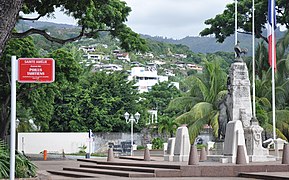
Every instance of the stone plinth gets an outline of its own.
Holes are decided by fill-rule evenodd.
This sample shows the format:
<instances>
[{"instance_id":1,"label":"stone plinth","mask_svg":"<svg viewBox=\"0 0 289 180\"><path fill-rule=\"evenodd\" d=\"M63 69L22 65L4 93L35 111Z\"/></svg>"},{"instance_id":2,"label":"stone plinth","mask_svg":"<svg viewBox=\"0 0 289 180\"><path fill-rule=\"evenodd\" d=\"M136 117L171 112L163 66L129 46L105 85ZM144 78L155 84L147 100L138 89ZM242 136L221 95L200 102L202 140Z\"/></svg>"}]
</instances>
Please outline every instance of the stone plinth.
<instances>
[{"instance_id":1,"label":"stone plinth","mask_svg":"<svg viewBox=\"0 0 289 180\"><path fill-rule=\"evenodd\" d=\"M218 142L215 142L215 146L214 155L223 155L224 151L224 142L220 142L222 141Z\"/></svg>"},{"instance_id":2,"label":"stone plinth","mask_svg":"<svg viewBox=\"0 0 289 180\"><path fill-rule=\"evenodd\" d=\"M178 162L183 161L187 161L189 160L190 144L188 129L186 126L182 126L183 127L179 127L177 130L175 142L174 154L173 161Z\"/></svg>"},{"instance_id":3,"label":"stone plinth","mask_svg":"<svg viewBox=\"0 0 289 180\"><path fill-rule=\"evenodd\" d=\"M229 162L234 163L236 162L237 149L238 145L243 145L246 158L246 162L249 163L249 159L247 155L244 133L242 122L239 120L234 120L236 121L231 121L227 124L226 131L224 147L224 157L227 157L229 160Z\"/></svg>"},{"instance_id":4,"label":"stone plinth","mask_svg":"<svg viewBox=\"0 0 289 180\"><path fill-rule=\"evenodd\" d=\"M252 119L250 127L248 127L244 129L247 148L247 152L249 156L250 162L258 162L275 161L276 159L275 157L271 156L269 156L269 150L265 148L263 148L262 143L262 137L261 132L262 134L263 129L260 125L259 127L258 121L256 119Z\"/></svg>"},{"instance_id":5,"label":"stone plinth","mask_svg":"<svg viewBox=\"0 0 289 180\"><path fill-rule=\"evenodd\" d=\"M167 149L164 156L164 161L173 161L174 152L175 144L175 139L177 138L169 138L168 141L167 145Z\"/></svg>"}]
</instances>

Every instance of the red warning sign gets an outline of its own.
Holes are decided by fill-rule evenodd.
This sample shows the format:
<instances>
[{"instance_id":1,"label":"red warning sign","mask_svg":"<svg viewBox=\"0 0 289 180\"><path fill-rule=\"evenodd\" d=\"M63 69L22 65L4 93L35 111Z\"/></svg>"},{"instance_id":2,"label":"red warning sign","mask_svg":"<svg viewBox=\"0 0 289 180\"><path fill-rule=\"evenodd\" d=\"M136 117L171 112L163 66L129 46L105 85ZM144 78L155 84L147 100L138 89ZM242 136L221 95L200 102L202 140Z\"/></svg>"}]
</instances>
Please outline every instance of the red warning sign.
<instances>
[{"instance_id":1,"label":"red warning sign","mask_svg":"<svg viewBox=\"0 0 289 180\"><path fill-rule=\"evenodd\" d=\"M54 59L50 58L19 58L18 61L18 82L23 83L50 83L54 81L55 77L55 64Z\"/></svg>"}]
</instances>

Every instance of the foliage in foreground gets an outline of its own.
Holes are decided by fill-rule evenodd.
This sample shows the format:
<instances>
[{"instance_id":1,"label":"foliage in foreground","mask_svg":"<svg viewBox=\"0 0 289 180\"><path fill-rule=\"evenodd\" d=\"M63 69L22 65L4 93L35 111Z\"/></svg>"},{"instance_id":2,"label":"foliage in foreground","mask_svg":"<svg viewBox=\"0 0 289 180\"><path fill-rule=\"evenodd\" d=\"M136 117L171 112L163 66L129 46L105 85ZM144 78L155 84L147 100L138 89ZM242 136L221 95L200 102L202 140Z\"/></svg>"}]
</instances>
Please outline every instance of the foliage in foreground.
<instances>
[{"instance_id":1,"label":"foliage in foreground","mask_svg":"<svg viewBox=\"0 0 289 180\"><path fill-rule=\"evenodd\" d=\"M23 155L19 153L17 153L15 158L16 170L15 169L16 174L16 178L26 178L35 177L37 167L29 160ZM2 141L0 141L0 179L7 178L9 178L10 166L10 152L6 144Z\"/></svg>"}]
</instances>

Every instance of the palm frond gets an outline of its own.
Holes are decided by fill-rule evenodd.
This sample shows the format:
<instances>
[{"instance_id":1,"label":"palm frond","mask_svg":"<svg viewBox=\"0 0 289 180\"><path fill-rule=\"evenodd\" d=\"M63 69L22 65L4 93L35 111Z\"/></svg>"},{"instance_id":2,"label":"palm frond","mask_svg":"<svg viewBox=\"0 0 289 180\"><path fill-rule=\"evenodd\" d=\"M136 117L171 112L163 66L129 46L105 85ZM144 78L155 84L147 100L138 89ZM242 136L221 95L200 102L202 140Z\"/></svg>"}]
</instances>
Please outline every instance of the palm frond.
<instances>
[{"instance_id":1,"label":"palm frond","mask_svg":"<svg viewBox=\"0 0 289 180\"><path fill-rule=\"evenodd\" d=\"M218 137L219 121L218 122L219 116L219 111L215 111L213 112L212 113L212 117L208 119L210 119L210 123L208 123L212 126L213 132L214 137Z\"/></svg>"},{"instance_id":2,"label":"palm frond","mask_svg":"<svg viewBox=\"0 0 289 180\"><path fill-rule=\"evenodd\" d=\"M203 129L204 125L208 123L208 118L204 117L205 118L201 118L197 120L192 124L188 127L188 128L190 139L191 144L193 144L195 140L195 139Z\"/></svg>"},{"instance_id":3,"label":"palm frond","mask_svg":"<svg viewBox=\"0 0 289 180\"><path fill-rule=\"evenodd\" d=\"M198 77L194 76L192 79L192 80L196 85L198 89L199 89L202 94L203 100L204 100L208 97L209 91L208 87L206 86L202 80Z\"/></svg>"},{"instance_id":4,"label":"palm frond","mask_svg":"<svg viewBox=\"0 0 289 180\"><path fill-rule=\"evenodd\" d=\"M259 98L257 96L256 101L256 103L258 103L266 108L271 108L271 103L267 98L263 97Z\"/></svg>"},{"instance_id":5,"label":"palm frond","mask_svg":"<svg viewBox=\"0 0 289 180\"><path fill-rule=\"evenodd\" d=\"M181 97L178 97L170 101L170 102L167 109L164 111L178 111L184 113L182 112L186 112L190 110L194 105L200 101L200 99L196 97L192 97L185 96Z\"/></svg>"},{"instance_id":6,"label":"palm frond","mask_svg":"<svg viewBox=\"0 0 289 180\"><path fill-rule=\"evenodd\" d=\"M209 103L205 102L200 102L193 107L191 111L187 112L176 118L176 122L180 123L181 124L187 124L189 129L190 136L190 140L194 142L194 138L197 137L197 136L203 128L204 125L210 123L210 118L211 114L213 111L213 105Z\"/></svg>"}]
</instances>

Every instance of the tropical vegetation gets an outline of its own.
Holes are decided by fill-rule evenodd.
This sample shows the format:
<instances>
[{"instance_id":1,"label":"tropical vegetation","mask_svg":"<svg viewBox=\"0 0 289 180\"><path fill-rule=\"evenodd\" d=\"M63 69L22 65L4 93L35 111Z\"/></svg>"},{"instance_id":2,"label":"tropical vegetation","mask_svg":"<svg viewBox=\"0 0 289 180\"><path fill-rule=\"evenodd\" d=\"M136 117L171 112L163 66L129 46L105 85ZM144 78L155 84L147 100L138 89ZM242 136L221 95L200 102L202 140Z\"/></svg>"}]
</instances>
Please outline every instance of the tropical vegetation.
<instances>
[{"instance_id":1,"label":"tropical vegetation","mask_svg":"<svg viewBox=\"0 0 289 180\"><path fill-rule=\"evenodd\" d=\"M235 29L235 3L229 3L226 7L222 14L219 14L212 18L206 20L205 23L208 27L201 31L199 35L204 36L214 34L218 42L222 42L228 37L234 33ZM252 33L252 9L253 11L252 5L253 5L251 0L238 0L238 26L237 28L239 33L248 34ZM256 0L255 3L255 32L256 38L260 38L265 41L268 42L266 35L262 32L266 29L268 10L268 1ZM288 16L289 18L288 2L285 0L276 0L276 11L279 13L276 13L278 23L286 27L286 29L289 29L289 25Z\"/></svg>"},{"instance_id":2,"label":"tropical vegetation","mask_svg":"<svg viewBox=\"0 0 289 180\"><path fill-rule=\"evenodd\" d=\"M16 166L15 170L15 174L16 178L28 178L35 177L37 167L31 162L23 155L21 153L17 153L16 155L15 162L15 166ZM5 143L1 140L0 141L0 179L4 179L9 178L10 157L10 153L9 149Z\"/></svg>"},{"instance_id":3,"label":"tropical vegetation","mask_svg":"<svg viewBox=\"0 0 289 180\"><path fill-rule=\"evenodd\" d=\"M226 93L226 86L227 76L224 70L221 68L220 63L221 61L218 56L213 55L210 58L211 61L205 60L204 65L203 73L194 75L190 77L192 84L191 90L187 92L181 97L176 98L172 100L168 109L173 111L179 110L180 113L176 120L179 124L185 124L188 126L191 142L193 142L203 128L205 124L211 125L214 130L214 134L217 135L218 127L218 103Z\"/></svg>"},{"instance_id":4,"label":"tropical vegetation","mask_svg":"<svg viewBox=\"0 0 289 180\"><path fill-rule=\"evenodd\" d=\"M0 82L1 100L0 139L4 139L7 134L10 111L10 59L13 54L19 57L53 57L56 62L56 82L49 84L17 84L17 117L20 121L19 131L42 131L82 132L91 129L95 132L122 132L129 131L129 125L125 123L123 116L124 112L138 112L142 115L139 123L135 127L137 132L143 129L149 116L147 109L158 109L158 124L153 124L152 128L162 137L155 140L154 144L160 148L163 140L175 135L176 129L180 124L187 124L192 143L206 124L212 127L216 137L218 130L219 103L227 92L227 75L229 66L233 58L233 53L226 53L220 52L209 54L198 54L191 52L185 45L171 45L150 41L146 42L124 24L130 10L125 3L118 0L112 0L107 2L90 0L88 6L83 6L83 1L53 1L47 6L48 0L39 2L25 0L18 4L14 1L4 0L1 4L2 9L15 8L10 11L16 15L14 16L0 12L0 17L7 17L8 28L0 34ZM137 91L133 81L127 81L127 71L113 72L115 73L94 71L93 66L88 67L80 65L83 55L78 49L78 43L85 42L89 44L90 38L75 43L53 48L36 36L30 37L25 36L36 33L42 35L47 39L62 44L84 36L96 38L103 35L99 31L109 32L113 37L117 37L120 41L112 46L112 48L121 47L127 50L144 50L157 51L158 58L173 53L184 53L189 55L185 59L185 63L195 63L203 66L203 72L187 71L179 71L169 80L180 81L180 90L176 89L171 83L160 83L153 87L150 92L140 95ZM264 15L267 10L267 1L257 1L256 13L258 21L256 23L256 36L262 39L256 49L256 116L260 124L265 130L265 138L272 137L271 70L267 62L268 54L266 39L262 33L266 21ZM78 29L80 34L75 36L70 36L65 40L58 39L64 35L51 36L43 30L26 30L22 33L13 30L17 19L30 20L19 16L20 9L25 13L38 12L40 17L53 13L56 7L65 7L64 11L74 16L82 28ZM288 78L289 58L288 52L289 32L277 42L276 98L277 136L289 140L289 103L289 82ZM201 35L215 34L217 40L221 42L233 33L233 4L229 4L223 14L207 20L206 24L212 26L202 31ZM238 26L246 33L251 32L251 0L239 0L240 13ZM22 177L35 176L35 166L19 154L16 159L16 177ZM9 151L2 141L0 147L0 178L8 177ZM283 0L277 0L279 22L288 28L288 11L287 2ZM252 72L251 61L246 61L250 72ZM111 36L104 36L103 41L111 41ZM131 55L134 60L141 60L135 53ZM10 39L10 37L27 37L20 39ZM123 64L128 69L130 64ZM172 62L171 55L167 61ZM30 126L32 121L36 128ZM100 48L99 51L109 51ZM34 42L39 43L36 48ZM142 63L149 59L142 59ZM168 63L168 67L175 68ZM98 7L106 13L99 11ZM41 43L46 49L41 48Z\"/></svg>"}]
</instances>

